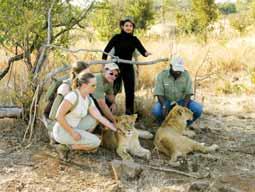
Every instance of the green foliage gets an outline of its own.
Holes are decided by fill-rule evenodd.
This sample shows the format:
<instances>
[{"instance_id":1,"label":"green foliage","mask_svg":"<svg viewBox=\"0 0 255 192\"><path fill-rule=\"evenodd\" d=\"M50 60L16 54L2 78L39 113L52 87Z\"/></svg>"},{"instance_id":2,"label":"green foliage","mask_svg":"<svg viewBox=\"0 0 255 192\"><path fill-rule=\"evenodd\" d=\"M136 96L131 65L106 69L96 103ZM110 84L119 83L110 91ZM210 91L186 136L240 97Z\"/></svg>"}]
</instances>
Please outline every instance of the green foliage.
<instances>
[{"instance_id":1,"label":"green foliage","mask_svg":"<svg viewBox=\"0 0 255 192\"><path fill-rule=\"evenodd\" d=\"M148 27L152 22L154 18L154 13L155 11L153 9L153 1L151 0L129 0L128 4L130 5L128 7L127 5L127 10L126 14L132 16L133 18L137 28L146 30Z\"/></svg>"},{"instance_id":2,"label":"green foliage","mask_svg":"<svg viewBox=\"0 0 255 192\"><path fill-rule=\"evenodd\" d=\"M40 77L39 70L35 71L42 65L38 65L38 58L44 58L39 60L44 62L47 57L47 53L41 57L42 52L42 47L46 44L48 35L48 16L49 8L52 7L51 16L51 43L54 44L67 47L70 42L70 31L76 27L80 27L80 22L86 18L86 14L87 8L74 7L69 1L57 0L44 0L40 1L32 0L0 0L0 47L4 48L8 52L16 55L9 59L13 62L19 61L23 61L26 66L27 72L29 74L27 79L22 82L22 87L28 87L25 91L27 94L18 91L16 97L19 103L23 104L26 111L29 107L36 86L40 80L39 78L35 80L34 75L39 75L36 77ZM5 65L5 70L0 70L0 81L7 73L9 68ZM49 69L46 62L45 62L43 67L39 68L45 68L44 73Z\"/></svg>"},{"instance_id":3,"label":"green foliage","mask_svg":"<svg viewBox=\"0 0 255 192\"><path fill-rule=\"evenodd\" d=\"M252 24L252 20L251 19L247 13L239 13L241 14L232 15L234 16L230 17L230 25L241 34L242 34L246 31L247 27L251 25Z\"/></svg>"},{"instance_id":4,"label":"green foliage","mask_svg":"<svg viewBox=\"0 0 255 192\"><path fill-rule=\"evenodd\" d=\"M184 34L196 33L197 31L196 27L197 27L198 24L197 21L191 11L187 11L184 15L182 12L178 12L176 16L178 29L182 32L186 33Z\"/></svg>"},{"instance_id":5,"label":"green foliage","mask_svg":"<svg viewBox=\"0 0 255 192\"><path fill-rule=\"evenodd\" d=\"M230 3L226 2L224 3L220 3L218 6L219 9L221 13L226 15L234 13L238 12L237 11L236 6L234 3Z\"/></svg>"},{"instance_id":6,"label":"green foliage","mask_svg":"<svg viewBox=\"0 0 255 192\"><path fill-rule=\"evenodd\" d=\"M108 40L115 33L119 32L119 21L127 16L131 16L136 24L137 30L146 30L153 21L155 12L153 9L153 0L125 0L121 1L115 0L112 1L108 0L104 0L97 3L95 10L90 14L90 19L93 26L96 30L101 40Z\"/></svg>"},{"instance_id":7,"label":"green foliage","mask_svg":"<svg viewBox=\"0 0 255 192\"><path fill-rule=\"evenodd\" d=\"M94 11L91 13L90 18L92 25L96 30L96 31L99 35L100 39L105 40L110 38L113 34L118 32L119 21L121 18L123 13L118 5L112 3L111 1L105 0L106 1L98 2L97 4ZM119 15L117 17L117 14L121 14Z\"/></svg>"},{"instance_id":8,"label":"green foliage","mask_svg":"<svg viewBox=\"0 0 255 192\"><path fill-rule=\"evenodd\" d=\"M238 12L247 11L249 8L251 4L254 0L237 0L236 3L236 7Z\"/></svg>"},{"instance_id":9,"label":"green foliage","mask_svg":"<svg viewBox=\"0 0 255 192\"><path fill-rule=\"evenodd\" d=\"M177 20L177 24L178 28L181 32L188 33L194 33L198 35L201 35L204 41L206 41L207 37L207 33L209 25L213 23L217 19L218 15L218 10L214 0L192 0L192 7L190 11L186 10L178 13L176 18Z\"/></svg>"},{"instance_id":10,"label":"green foliage","mask_svg":"<svg viewBox=\"0 0 255 192\"><path fill-rule=\"evenodd\" d=\"M253 3L251 5L251 15L254 20L255 18L255 1L253 1Z\"/></svg>"},{"instance_id":11,"label":"green foliage","mask_svg":"<svg viewBox=\"0 0 255 192\"><path fill-rule=\"evenodd\" d=\"M31 0L23 1L25 0L0 0L0 42L4 47L8 47L12 48L17 46L19 51L24 51L29 49L32 52L38 50L45 43L47 36L47 30L48 22L47 24L48 10L54 0L37 1ZM52 40L56 44L63 45L67 45L69 42L69 31L73 28L73 24L78 17L83 12L79 8L75 7L68 3L65 3L61 0L56 0L52 10Z\"/></svg>"},{"instance_id":12,"label":"green foliage","mask_svg":"<svg viewBox=\"0 0 255 192\"><path fill-rule=\"evenodd\" d=\"M239 83L235 83L235 84L231 82L227 81L226 81L218 87L216 88L216 92L222 94L235 94L239 95L244 93L249 92L249 87L248 89L247 85Z\"/></svg>"}]
</instances>

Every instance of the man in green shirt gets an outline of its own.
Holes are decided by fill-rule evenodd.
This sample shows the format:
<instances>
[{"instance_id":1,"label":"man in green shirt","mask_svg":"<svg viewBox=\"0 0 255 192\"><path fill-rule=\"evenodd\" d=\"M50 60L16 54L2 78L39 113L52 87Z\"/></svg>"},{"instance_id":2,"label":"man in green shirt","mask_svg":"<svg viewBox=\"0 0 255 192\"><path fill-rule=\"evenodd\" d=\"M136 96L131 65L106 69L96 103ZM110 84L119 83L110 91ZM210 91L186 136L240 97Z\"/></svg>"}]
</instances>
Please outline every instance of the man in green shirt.
<instances>
[{"instance_id":1,"label":"man in green shirt","mask_svg":"<svg viewBox=\"0 0 255 192\"><path fill-rule=\"evenodd\" d=\"M108 119L114 123L116 123L115 120L113 113L115 113L117 109L116 107L115 98L113 90L113 84L114 80L118 77L119 73L119 69L118 65L114 63L110 63L105 65L102 73L95 74L97 83L97 86L95 91L92 95L95 102L101 113Z\"/></svg>"},{"instance_id":2,"label":"man in green shirt","mask_svg":"<svg viewBox=\"0 0 255 192\"><path fill-rule=\"evenodd\" d=\"M155 86L154 95L158 97L158 102L153 106L152 113L161 123L164 120L166 116L171 109L171 102L175 101L179 104L190 109L193 113L193 121L188 121L188 125L191 125L195 120L201 116L203 110L202 105L190 99L193 94L192 85L192 81L188 72L184 68L184 63L182 57L173 57L170 63L170 68L161 72L157 77Z\"/></svg>"}]
</instances>

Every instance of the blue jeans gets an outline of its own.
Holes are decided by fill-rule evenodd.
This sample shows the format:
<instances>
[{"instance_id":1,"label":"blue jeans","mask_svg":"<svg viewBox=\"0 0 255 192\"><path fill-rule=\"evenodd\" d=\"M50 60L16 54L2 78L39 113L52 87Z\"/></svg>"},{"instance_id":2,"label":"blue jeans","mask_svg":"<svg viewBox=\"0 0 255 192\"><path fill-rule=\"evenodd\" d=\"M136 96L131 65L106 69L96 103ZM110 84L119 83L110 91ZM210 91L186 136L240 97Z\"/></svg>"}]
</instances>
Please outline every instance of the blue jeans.
<instances>
[{"instance_id":1,"label":"blue jeans","mask_svg":"<svg viewBox=\"0 0 255 192\"><path fill-rule=\"evenodd\" d=\"M200 117L203 111L203 106L195 101L191 100L190 101L187 106L187 108L193 112L193 120L186 121L188 126L190 125L197 119ZM163 117L163 110L161 105L158 101L153 107L152 110L152 114L161 122L159 123L163 122L164 118ZM165 107L166 106L168 110L171 110L171 101L167 100L165 103ZM182 100L178 100L177 103L182 106L184 105L184 99L180 99Z\"/></svg>"}]
</instances>

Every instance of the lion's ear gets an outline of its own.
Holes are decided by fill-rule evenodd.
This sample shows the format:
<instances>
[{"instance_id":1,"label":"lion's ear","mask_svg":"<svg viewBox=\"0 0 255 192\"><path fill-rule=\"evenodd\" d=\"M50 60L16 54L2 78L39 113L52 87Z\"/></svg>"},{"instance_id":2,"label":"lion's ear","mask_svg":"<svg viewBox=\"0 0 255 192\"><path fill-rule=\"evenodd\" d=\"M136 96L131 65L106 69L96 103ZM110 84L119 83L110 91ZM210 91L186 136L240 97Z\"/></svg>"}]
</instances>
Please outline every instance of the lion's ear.
<instances>
[{"instance_id":1,"label":"lion's ear","mask_svg":"<svg viewBox=\"0 0 255 192\"><path fill-rule=\"evenodd\" d=\"M116 123L120 121L120 117L118 116L114 116Z\"/></svg>"},{"instance_id":2,"label":"lion's ear","mask_svg":"<svg viewBox=\"0 0 255 192\"><path fill-rule=\"evenodd\" d=\"M180 107L176 112L178 115L182 115L183 111Z\"/></svg>"}]
</instances>

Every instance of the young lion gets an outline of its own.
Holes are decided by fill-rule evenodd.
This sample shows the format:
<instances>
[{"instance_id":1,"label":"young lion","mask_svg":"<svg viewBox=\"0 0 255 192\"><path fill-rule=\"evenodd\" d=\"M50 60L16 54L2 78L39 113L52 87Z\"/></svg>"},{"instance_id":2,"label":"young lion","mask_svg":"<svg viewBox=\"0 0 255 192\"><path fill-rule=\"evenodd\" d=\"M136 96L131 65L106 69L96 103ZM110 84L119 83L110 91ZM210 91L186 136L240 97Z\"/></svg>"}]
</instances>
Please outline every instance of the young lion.
<instances>
[{"instance_id":1,"label":"young lion","mask_svg":"<svg viewBox=\"0 0 255 192\"><path fill-rule=\"evenodd\" d=\"M130 160L132 161L133 159L129 153L136 156L141 157L148 159L150 159L151 154L149 150L145 149L140 145L138 137L138 133L134 126L135 121L137 117L136 113L133 115L124 115L117 117L116 118L116 127L118 131L114 134L113 132L109 130L105 130L103 133L103 140L102 145L107 148L114 149L116 149L117 154L124 160Z\"/></svg>"},{"instance_id":2,"label":"young lion","mask_svg":"<svg viewBox=\"0 0 255 192\"><path fill-rule=\"evenodd\" d=\"M195 141L187 137L182 135L184 133L186 126L187 120L191 120L193 118L193 114L190 110L186 108L176 104L174 107L167 116L166 118L156 133L155 139L154 140L154 144L158 150L171 157L171 161L176 161L179 155L180 156L185 156L189 153L195 151L199 151L205 153L209 152L214 151L218 148L218 146L214 144L214 145L207 147L202 144Z\"/></svg>"}]
</instances>

